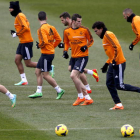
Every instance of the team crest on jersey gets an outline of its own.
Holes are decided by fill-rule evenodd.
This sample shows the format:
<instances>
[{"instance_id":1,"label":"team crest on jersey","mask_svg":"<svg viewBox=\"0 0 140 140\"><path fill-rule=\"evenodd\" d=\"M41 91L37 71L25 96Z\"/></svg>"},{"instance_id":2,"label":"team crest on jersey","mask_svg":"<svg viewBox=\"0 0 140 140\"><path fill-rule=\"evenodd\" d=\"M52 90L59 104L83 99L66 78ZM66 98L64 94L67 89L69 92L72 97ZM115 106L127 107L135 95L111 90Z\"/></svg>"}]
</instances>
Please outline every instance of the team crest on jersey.
<instances>
[{"instance_id":1,"label":"team crest on jersey","mask_svg":"<svg viewBox=\"0 0 140 140\"><path fill-rule=\"evenodd\" d=\"M84 34L82 33L84 32L80 31L80 35Z\"/></svg>"},{"instance_id":2,"label":"team crest on jersey","mask_svg":"<svg viewBox=\"0 0 140 140\"><path fill-rule=\"evenodd\" d=\"M71 33L66 34L69 36L70 34Z\"/></svg>"}]
</instances>

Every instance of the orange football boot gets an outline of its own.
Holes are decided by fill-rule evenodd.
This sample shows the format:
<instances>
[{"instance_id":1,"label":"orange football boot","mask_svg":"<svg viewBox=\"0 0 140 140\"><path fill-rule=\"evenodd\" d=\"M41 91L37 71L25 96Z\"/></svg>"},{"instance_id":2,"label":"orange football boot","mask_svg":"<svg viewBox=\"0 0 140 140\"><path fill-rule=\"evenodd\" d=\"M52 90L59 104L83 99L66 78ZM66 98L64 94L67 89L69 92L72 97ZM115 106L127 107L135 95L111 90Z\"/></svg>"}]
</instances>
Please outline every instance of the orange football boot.
<instances>
[{"instance_id":1,"label":"orange football boot","mask_svg":"<svg viewBox=\"0 0 140 140\"><path fill-rule=\"evenodd\" d=\"M117 106L117 105L116 103L114 107L109 109L110 110L123 110L124 109L123 105L121 106Z\"/></svg>"},{"instance_id":2,"label":"orange football boot","mask_svg":"<svg viewBox=\"0 0 140 140\"><path fill-rule=\"evenodd\" d=\"M87 105L89 105L93 103L94 101L92 99L88 100L86 99L82 105L81 103L82 106Z\"/></svg>"},{"instance_id":3,"label":"orange football boot","mask_svg":"<svg viewBox=\"0 0 140 140\"><path fill-rule=\"evenodd\" d=\"M73 104L73 106L77 106L78 105L84 101L85 101L85 98L81 99L80 98L79 96Z\"/></svg>"}]
</instances>

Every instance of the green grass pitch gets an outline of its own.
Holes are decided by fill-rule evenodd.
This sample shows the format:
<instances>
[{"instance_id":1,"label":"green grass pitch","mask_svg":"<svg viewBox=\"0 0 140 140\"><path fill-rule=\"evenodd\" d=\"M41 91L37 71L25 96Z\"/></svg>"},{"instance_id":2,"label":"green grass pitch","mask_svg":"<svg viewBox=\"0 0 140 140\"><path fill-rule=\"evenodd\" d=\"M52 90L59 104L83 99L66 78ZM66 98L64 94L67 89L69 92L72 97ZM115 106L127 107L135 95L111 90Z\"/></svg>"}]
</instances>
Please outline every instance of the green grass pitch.
<instances>
[{"instance_id":1,"label":"green grass pitch","mask_svg":"<svg viewBox=\"0 0 140 140\"><path fill-rule=\"evenodd\" d=\"M28 19L30 23L31 30L34 40L34 49L33 47L34 55L31 61L37 61L40 56L40 51L35 48L35 41L38 41L37 34L37 30L40 26L37 17L38 11L46 11L48 18L48 23L56 27L56 28L63 39L63 33L64 27L60 21L59 16L62 12L66 11L71 14L78 13L82 15L82 23L90 29L94 39L94 45L90 48L89 61L87 67L90 69L97 68L99 73L100 81L97 83L91 76L87 75L87 79L93 92L90 96L93 98L95 104L87 106L71 106L77 97L76 90L73 83L70 78L70 74L67 69L69 61L62 58L63 49L56 48L55 58L53 62L55 66L55 78L58 84L66 91L61 100L56 100L56 92L45 80L43 84L43 97L36 99L29 99L28 96L36 91L36 82L35 69L25 67L25 72L30 85L26 86L14 86L15 83L20 81L20 77L14 61L15 53L17 46L19 42L18 38L12 38L9 31L14 28L14 19L10 14L8 10L9 6L9 0L1 0L0 5L0 52L0 83L4 85L13 93L17 94L17 103L15 108L11 108L10 100L5 95L1 94L0 97L0 140L65 140L119 140L123 139L120 132L121 126L128 123L134 127L135 134L131 139L139 140L140 138L139 130L140 126L140 111L139 107L140 103L140 94L131 92L118 91L120 97L125 109L118 111L109 111L109 108L115 106L105 84L106 75L101 73L101 69L107 58L102 47L102 40L97 37L91 28L93 23L96 21L103 21L109 30L115 33L119 40L127 60L127 64L124 79L124 83L140 86L139 73L140 73L139 54L140 52L139 43L135 46L133 51L129 51L128 47L131 43L135 36L132 31L130 23L127 23L123 18L122 11L126 8L132 8L135 14L140 15L139 4L140 6L140 0L98 0L100 1L92 0L41 0L43 1L35 0L20 0L20 5L21 9ZM57 125L62 123L66 125L69 131L67 137L60 137L56 136L54 130Z\"/></svg>"}]
</instances>

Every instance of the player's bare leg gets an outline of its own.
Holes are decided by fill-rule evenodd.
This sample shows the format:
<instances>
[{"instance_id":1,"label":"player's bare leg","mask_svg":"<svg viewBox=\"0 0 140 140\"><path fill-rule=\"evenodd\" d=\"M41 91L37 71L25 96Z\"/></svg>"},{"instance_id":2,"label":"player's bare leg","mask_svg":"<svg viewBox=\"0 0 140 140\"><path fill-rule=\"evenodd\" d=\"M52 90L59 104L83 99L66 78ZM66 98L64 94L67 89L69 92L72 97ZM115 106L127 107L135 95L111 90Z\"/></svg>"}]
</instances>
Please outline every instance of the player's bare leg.
<instances>
[{"instance_id":1,"label":"player's bare leg","mask_svg":"<svg viewBox=\"0 0 140 140\"><path fill-rule=\"evenodd\" d=\"M18 70L20 74L21 80L20 82L15 84L16 85L28 85L28 82L26 76L24 72L24 68L22 62L22 55L16 54L15 57L15 63L17 66Z\"/></svg>"},{"instance_id":2,"label":"player's bare leg","mask_svg":"<svg viewBox=\"0 0 140 140\"><path fill-rule=\"evenodd\" d=\"M55 80L55 79L50 76L49 72L42 72L43 77L51 86L55 88L57 85L56 81Z\"/></svg>"},{"instance_id":3,"label":"player's bare leg","mask_svg":"<svg viewBox=\"0 0 140 140\"><path fill-rule=\"evenodd\" d=\"M82 105L84 104L85 106L85 100L87 102L88 100L88 104L86 102L86 105L91 104L93 103L93 101L88 94L85 87L79 78L80 76L80 72L76 70L72 70L72 71L70 76L74 83L78 93L78 98L77 99L73 104L73 106L77 106L78 105L84 101L84 103Z\"/></svg>"},{"instance_id":4,"label":"player's bare leg","mask_svg":"<svg viewBox=\"0 0 140 140\"><path fill-rule=\"evenodd\" d=\"M35 72L37 79L37 84L38 86L42 86L43 82L43 77L41 73L41 70L37 68L36 67Z\"/></svg>"},{"instance_id":5,"label":"player's bare leg","mask_svg":"<svg viewBox=\"0 0 140 140\"><path fill-rule=\"evenodd\" d=\"M7 95L11 101L12 105L12 107L15 107L16 101L16 94L13 94L7 90L5 86L1 85L0 86L0 92L2 92L2 93Z\"/></svg>"},{"instance_id":6,"label":"player's bare leg","mask_svg":"<svg viewBox=\"0 0 140 140\"><path fill-rule=\"evenodd\" d=\"M20 74L24 73L24 68L22 62L22 55L16 54L15 57L15 63L17 66L18 70Z\"/></svg>"},{"instance_id":7,"label":"player's bare leg","mask_svg":"<svg viewBox=\"0 0 140 140\"><path fill-rule=\"evenodd\" d=\"M88 84L86 75L83 73L80 74L80 79L84 85L86 89L88 94L92 93L92 91L89 84Z\"/></svg>"},{"instance_id":8,"label":"player's bare leg","mask_svg":"<svg viewBox=\"0 0 140 140\"><path fill-rule=\"evenodd\" d=\"M26 67L36 68L37 64L37 62L32 62L30 58L29 60L24 60Z\"/></svg>"},{"instance_id":9,"label":"player's bare leg","mask_svg":"<svg viewBox=\"0 0 140 140\"><path fill-rule=\"evenodd\" d=\"M84 73L81 73L80 76L80 78L83 84L86 85L88 84L86 76Z\"/></svg>"},{"instance_id":10,"label":"player's bare leg","mask_svg":"<svg viewBox=\"0 0 140 140\"><path fill-rule=\"evenodd\" d=\"M92 91L89 84L88 84L86 76L83 72L81 75L80 73L80 79L84 85L86 89L88 94L92 93ZM69 64L68 69L71 73L71 65L70 66Z\"/></svg>"},{"instance_id":11,"label":"player's bare leg","mask_svg":"<svg viewBox=\"0 0 140 140\"><path fill-rule=\"evenodd\" d=\"M69 72L71 72L71 65L69 65L68 68Z\"/></svg>"},{"instance_id":12,"label":"player's bare leg","mask_svg":"<svg viewBox=\"0 0 140 140\"><path fill-rule=\"evenodd\" d=\"M52 78L49 74L49 72L42 72L43 77L53 88L57 91L57 95L56 99L61 99L61 98L65 91L59 87L54 78Z\"/></svg>"},{"instance_id":13,"label":"player's bare leg","mask_svg":"<svg viewBox=\"0 0 140 140\"><path fill-rule=\"evenodd\" d=\"M71 75L70 76L74 83L78 93L82 93L82 83L79 78L80 76L80 75L79 71L75 70L72 70ZM86 94L85 91L84 94ZM85 88L85 90L86 90L86 89Z\"/></svg>"},{"instance_id":14,"label":"player's bare leg","mask_svg":"<svg viewBox=\"0 0 140 140\"><path fill-rule=\"evenodd\" d=\"M30 98L38 98L43 96L42 92L42 88L43 80L42 74L40 69L36 68L35 71L35 72L37 79L37 89L35 93L28 96Z\"/></svg>"}]
</instances>

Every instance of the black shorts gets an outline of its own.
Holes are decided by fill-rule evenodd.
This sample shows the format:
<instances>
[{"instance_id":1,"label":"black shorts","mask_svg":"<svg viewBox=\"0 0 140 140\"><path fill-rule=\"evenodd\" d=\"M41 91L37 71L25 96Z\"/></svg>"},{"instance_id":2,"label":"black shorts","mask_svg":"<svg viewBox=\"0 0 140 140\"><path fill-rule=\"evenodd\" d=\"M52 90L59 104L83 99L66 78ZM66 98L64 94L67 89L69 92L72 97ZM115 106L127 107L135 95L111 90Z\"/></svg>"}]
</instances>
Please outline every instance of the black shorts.
<instances>
[{"instance_id":1,"label":"black shorts","mask_svg":"<svg viewBox=\"0 0 140 140\"><path fill-rule=\"evenodd\" d=\"M51 55L45 54L41 54L41 56L37 64L37 68L42 70L40 71L43 72L47 72L51 70L51 68L52 62L54 58L54 54L49 54Z\"/></svg>"},{"instance_id":2,"label":"black shorts","mask_svg":"<svg viewBox=\"0 0 140 140\"><path fill-rule=\"evenodd\" d=\"M19 43L19 44L17 48L16 54L18 54L22 55L22 56L24 60L28 60L32 58L33 57L33 53L32 49L33 45L33 42L29 42L31 43Z\"/></svg>"},{"instance_id":3,"label":"black shorts","mask_svg":"<svg viewBox=\"0 0 140 140\"><path fill-rule=\"evenodd\" d=\"M74 70L72 69L79 71L81 73L83 73L85 67L86 67L88 60L88 56L84 57L74 58L71 58L71 69Z\"/></svg>"}]
</instances>

